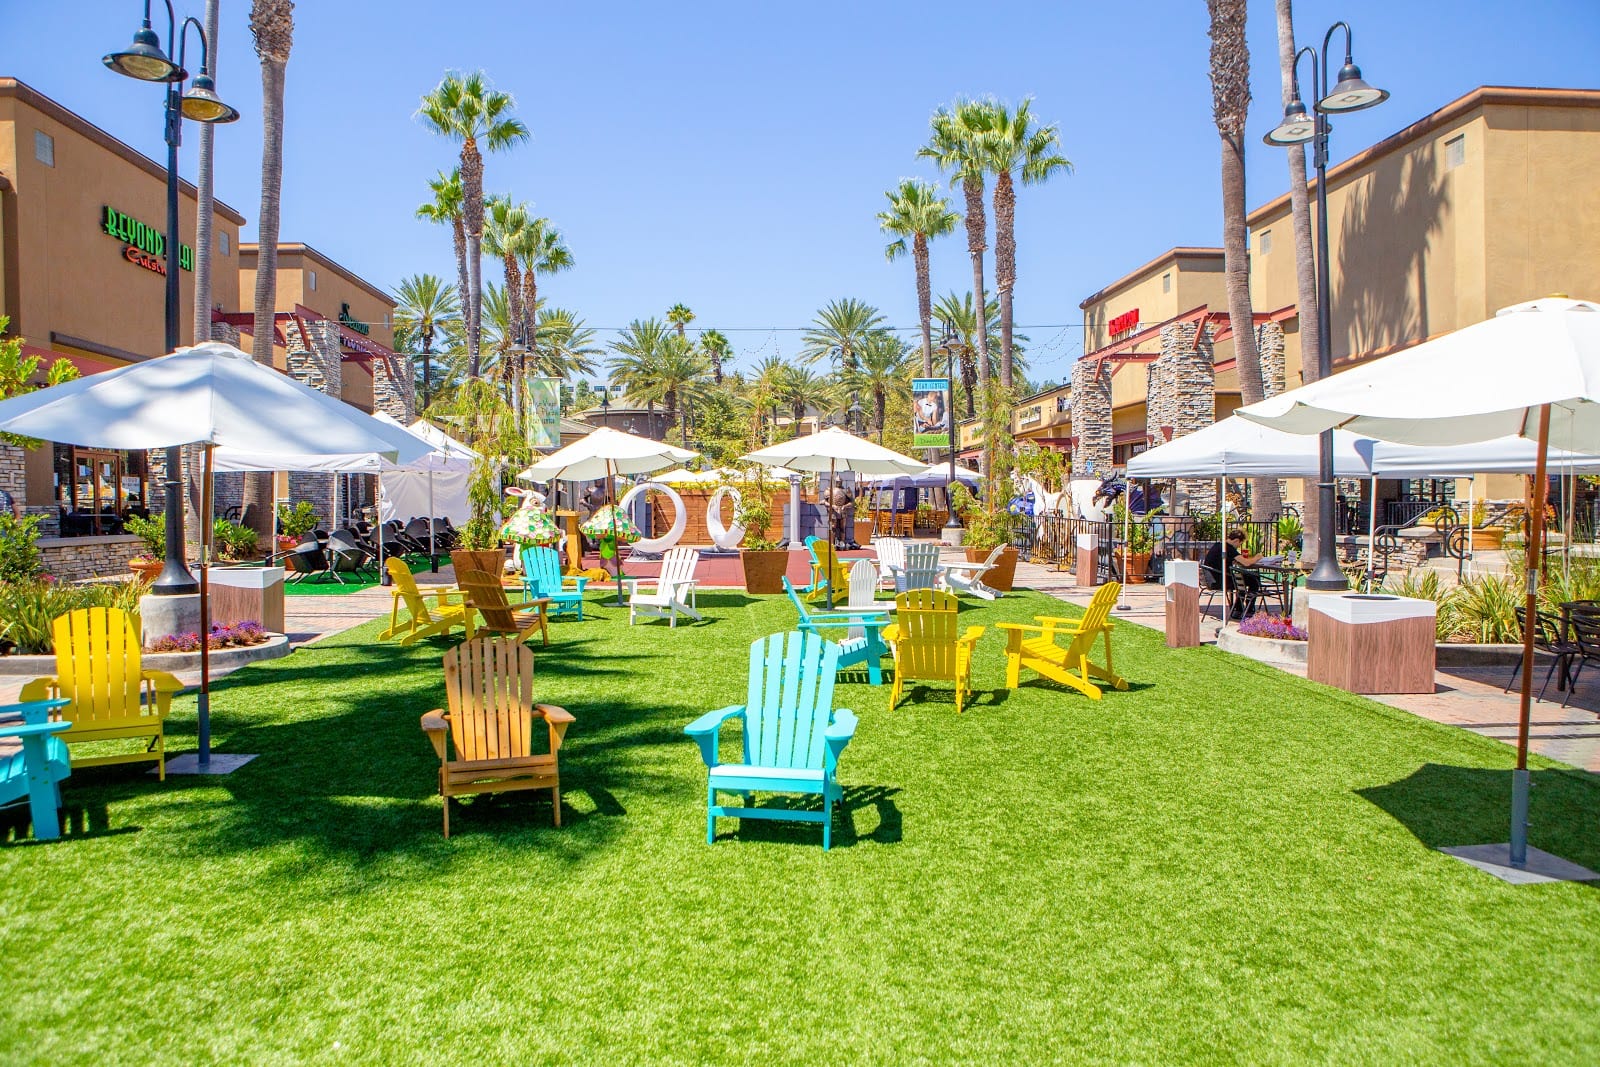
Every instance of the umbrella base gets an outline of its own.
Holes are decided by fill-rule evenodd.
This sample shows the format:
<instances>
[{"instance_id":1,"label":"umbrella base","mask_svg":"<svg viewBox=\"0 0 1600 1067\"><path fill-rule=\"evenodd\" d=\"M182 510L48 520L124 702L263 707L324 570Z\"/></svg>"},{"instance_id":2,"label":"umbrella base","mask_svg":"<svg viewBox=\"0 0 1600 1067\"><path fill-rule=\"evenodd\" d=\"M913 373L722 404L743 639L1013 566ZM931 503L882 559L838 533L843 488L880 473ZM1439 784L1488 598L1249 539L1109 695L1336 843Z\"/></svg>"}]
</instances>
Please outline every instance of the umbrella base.
<instances>
[{"instance_id":1,"label":"umbrella base","mask_svg":"<svg viewBox=\"0 0 1600 1067\"><path fill-rule=\"evenodd\" d=\"M1567 860L1530 846L1526 847L1526 863L1520 868L1511 865L1509 842L1479 845L1444 847L1441 851L1508 883L1515 884L1536 884L1557 881L1583 881L1600 880L1600 874Z\"/></svg>"},{"instance_id":2,"label":"umbrella base","mask_svg":"<svg viewBox=\"0 0 1600 1067\"><path fill-rule=\"evenodd\" d=\"M166 773L170 775L222 775L231 773L256 758L256 754L229 754L212 752L206 766L201 767L197 753L186 753L166 760Z\"/></svg>"}]
</instances>

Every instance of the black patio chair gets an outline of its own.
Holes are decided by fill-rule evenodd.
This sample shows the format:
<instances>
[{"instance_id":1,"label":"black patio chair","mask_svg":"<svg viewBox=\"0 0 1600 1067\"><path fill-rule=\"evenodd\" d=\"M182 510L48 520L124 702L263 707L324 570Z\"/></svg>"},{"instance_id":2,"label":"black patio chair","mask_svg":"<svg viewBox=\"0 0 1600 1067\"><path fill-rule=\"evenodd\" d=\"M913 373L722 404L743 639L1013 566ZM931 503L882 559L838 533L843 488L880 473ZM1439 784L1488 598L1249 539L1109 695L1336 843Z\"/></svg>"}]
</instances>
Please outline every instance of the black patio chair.
<instances>
[{"instance_id":1,"label":"black patio chair","mask_svg":"<svg viewBox=\"0 0 1600 1067\"><path fill-rule=\"evenodd\" d=\"M1551 679L1559 667L1562 671L1564 680L1568 664L1572 656L1580 653L1578 643L1564 637L1561 617L1545 612L1537 612L1534 642L1535 650L1546 653L1554 658L1537 698L1542 701ZM1503 691L1508 692L1520 676L1522 664L1519 656L1508 682Z\"/></svg>"},{"instance_id":2,"label":"black patio chair","mask_svg":"<svg viewBox=\"0 0 1600 1067\"><path fill-rule=\"evenodd\" d=\"M1572 647L1565 657L1565 662L1571 665L1576 658L1576 664L1569 675L1563 670L1566 681L1567 694L1562 703L1563 709L1568 705L1583 668L1592 661L1600 661L1600 613L1587 610L1575 610L1568 617L1568 634Z\"/></svg>"},{"instance_id":3,"label":"black patio chair","mask_svg":"<svg viewBox=\"0 0 1600 1067\"><path fill-rule=\"evenodd\" d=\"M377 554L360 543L352 530L338 529L330 534L327 550L331 571L337 577L340 572L351 573L359 577L369 576L375 580L379 577L375 562Z\"/></svg>"},{"instance_id":4,"label":"black patio chair","mask_svg":"<svg viewBox=\"0 0 1600 1067\"><path fill-rule=\"evenodd\" d=\"M286 581L298 583L311 576L318 583L326 582L330 578L343 584L343 580L333 571L331 561L327 553L317 541L309 539L277 558L291 575Z\"/></svg>"}]
</instances>

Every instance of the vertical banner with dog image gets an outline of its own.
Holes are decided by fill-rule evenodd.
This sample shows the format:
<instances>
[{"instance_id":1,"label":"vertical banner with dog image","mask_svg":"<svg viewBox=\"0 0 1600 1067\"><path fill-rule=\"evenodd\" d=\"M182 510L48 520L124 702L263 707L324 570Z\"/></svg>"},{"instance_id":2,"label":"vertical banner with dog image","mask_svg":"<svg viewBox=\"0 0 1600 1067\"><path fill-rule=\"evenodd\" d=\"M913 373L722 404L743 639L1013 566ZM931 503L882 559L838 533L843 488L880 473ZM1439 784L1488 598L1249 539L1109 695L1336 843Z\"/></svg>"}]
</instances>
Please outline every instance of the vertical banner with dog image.
<instances>
[{"instance_id":1,"label":"vertical banner with dog image","mask_svg":"<svg viewBox=\"0 0 1600 1067\"><path fill-rule=\"evenodd\" d=\"M951 400L948 378L914 378L912 384L913 448L948 448L951 442Z\"/></svg>"},{"instance_id":2,"label":"vertical banner with dog image","mask_svg":"<svg viewBox=\"0 0 1600 1067\"><path fill-rule=\"evenodd\" d=\"M554 450L560 448L560 380L554 378L528 377L524 379L525 391L525 423L529 447L537 450Z\"/></svg>"}]
</instances>

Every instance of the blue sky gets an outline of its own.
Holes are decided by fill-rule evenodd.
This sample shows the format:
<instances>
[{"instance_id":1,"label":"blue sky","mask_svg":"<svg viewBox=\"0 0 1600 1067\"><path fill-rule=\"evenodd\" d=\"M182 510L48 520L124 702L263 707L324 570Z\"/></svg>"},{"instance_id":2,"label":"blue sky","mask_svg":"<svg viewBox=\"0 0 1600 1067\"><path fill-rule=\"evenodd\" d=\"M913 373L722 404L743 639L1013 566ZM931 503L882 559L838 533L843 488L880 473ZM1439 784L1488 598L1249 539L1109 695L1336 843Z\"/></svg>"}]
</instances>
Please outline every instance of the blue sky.
<instances>
[{"instance_id":1,"label":"blue sky","mask_svg":"<svg viewBox=\"0 0 1600 1067\"><path fill-rule=\"evenodd\" d=\"M1017 315L1033 338L1036 379L1060 377L1081 347L1079 300L1169 246L1219 242L1218 141L1211 121L1204 0L1158 0L1141 4L889 2L532 4L515 0L459 0L452 5L394 0L301 0L288 78L282 239L306 241L385 288L414 271L454 276L448 233L412 219L429 175L452 164L455 150L415 121L416 100L450 68L482 68L516 99L533 141L487 163L486 187L530 201L564 231L579 267L540 288L599 328L617 327L682 301L732 338L741 363L773 351L793 355L801 327L827 300L848 295L876 303L897 326L916 325L911 266L886 263L874 217L899 177L934 174L916 155L933 109L961 94L1034 95L1036 114L1058 124L1075 173L1020 195ZM1481 83L1595 88L1600 27L1592 1L1303 2L1295 6L1302 44L1342 16L1355 26L1356 61L1393 99L1336 124L1333 156L1342 159ZM126 43L139 20L138 0L0 1L0 74L16 75L144 152L160 159L160 94L104 70L99 56ZM245 117L218 133L217 194L254 222L259 200L260 76L247 25L249 0L223 0L218 89ZM1253 207L1286 186L1284 157L1258 142L1281 114L1272 3L1255 0L1251 26L1253 96L1248 199ZM934 245L934 291L969 288L963 237ZM203 0L175 0L179 14L203 15ZM195 136L189 135L181 167L193 178Z\"/></svg>"}]
</instances>

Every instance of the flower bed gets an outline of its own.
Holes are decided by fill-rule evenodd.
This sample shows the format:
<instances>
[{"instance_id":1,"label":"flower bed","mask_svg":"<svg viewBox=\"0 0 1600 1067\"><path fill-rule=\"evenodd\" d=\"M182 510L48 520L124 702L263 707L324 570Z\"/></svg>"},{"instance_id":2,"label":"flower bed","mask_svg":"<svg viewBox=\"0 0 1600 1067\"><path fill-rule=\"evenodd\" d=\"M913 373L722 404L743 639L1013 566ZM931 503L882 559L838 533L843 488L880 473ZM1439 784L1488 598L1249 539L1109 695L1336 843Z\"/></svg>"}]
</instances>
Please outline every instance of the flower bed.
<instances>
[{"instance_id":1,"label":"flower bed","mask_svg":"<svg viewBox=\"0 0 1600 1067\"><path fill-rule=\"evenodd\" d=\"M1295 626L1289 618L1259 612L1240 622L1238 631L1241 635L1278 640L1305 641L1307 637L1307 632Z\"/></svg>"},{"instance_id":2,"label":"flower bed","mask_svg":"<svg viewBox=\"0 0 1600 1067\"><path fill-rule=\"evenodd\" d=\"M207 645L212 650L235 647L245 647L266 643L268 635L258 622L252 620L230 625L212 624ZM200 646L199 634L193 632L162 636L149 644L146 651L157 653L198 651Z\"/></svg>"}]
</instances>

